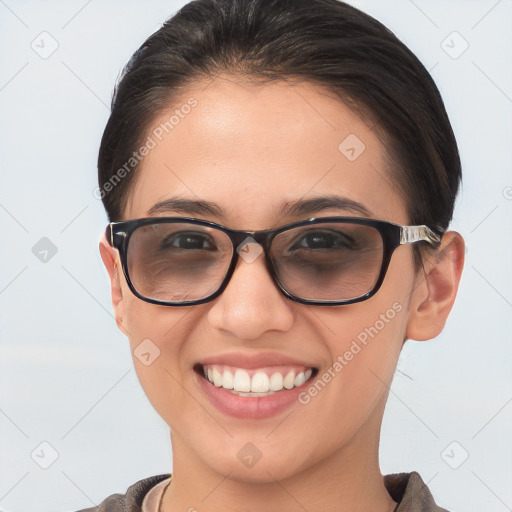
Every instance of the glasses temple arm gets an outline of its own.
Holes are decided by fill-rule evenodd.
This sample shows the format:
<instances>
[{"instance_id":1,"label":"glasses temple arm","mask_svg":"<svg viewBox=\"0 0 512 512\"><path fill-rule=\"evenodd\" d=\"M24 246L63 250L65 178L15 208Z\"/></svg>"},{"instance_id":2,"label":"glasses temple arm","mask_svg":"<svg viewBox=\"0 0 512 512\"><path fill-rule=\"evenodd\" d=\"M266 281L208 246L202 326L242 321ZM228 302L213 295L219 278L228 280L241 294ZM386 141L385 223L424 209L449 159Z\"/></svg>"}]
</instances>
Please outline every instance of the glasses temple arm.
<instances>
[{"instance_id":1,"label":"glasses temple arm","mask_svg":"<svg viewBox=\"0 0 512 512\"><path fill-rule=\"evenodd\" d=\"M110 224L108 224L105 230L105 237L110 246L113 246L112 231L112 225Z\"/></svg>"},{"instance_id":2,"label":"glasses temple arm","mask_svg":"<svg viewBox=\"0 0 512 512\"><path fill-rule=\"evenodd\" d=\"M417 226L401 226L400 237L400 245L404 244L411 243L419 241L426 241L431 244L435 244L441 241L441 236L440 236L427 226L423 225Z\"/></svg>"}]
</instances>

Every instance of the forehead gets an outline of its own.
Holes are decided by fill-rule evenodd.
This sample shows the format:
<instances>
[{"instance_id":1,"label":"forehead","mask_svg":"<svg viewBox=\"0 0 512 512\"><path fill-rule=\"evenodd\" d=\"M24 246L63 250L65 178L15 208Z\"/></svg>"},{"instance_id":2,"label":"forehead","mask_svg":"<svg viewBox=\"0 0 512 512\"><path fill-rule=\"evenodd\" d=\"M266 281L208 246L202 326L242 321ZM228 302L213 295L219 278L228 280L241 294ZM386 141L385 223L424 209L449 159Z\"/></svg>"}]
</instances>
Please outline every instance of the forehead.
<instances>
[{"instance_id":1,"label":"forehead","mask_svg":"<svg viewBox=\"0 0 512 512\"><path fill-rule=\"evenodd\" d=\"M206 217L229 223L233 227L264 229L294 218L282 218L282 205L303 198L335 194L363 204L375 217L405 224L406 213L403 201L388 169L386 148L370 125L324 88L305 82L292 84L284 81L254 85L229 76L222 76L196 83L177 98L150 124L145 145L149 148L140 165L127 203L126 218L147 217L151 207L171 196L214 202L221 207L222 213Z\"/></svg>"}]
</instances>

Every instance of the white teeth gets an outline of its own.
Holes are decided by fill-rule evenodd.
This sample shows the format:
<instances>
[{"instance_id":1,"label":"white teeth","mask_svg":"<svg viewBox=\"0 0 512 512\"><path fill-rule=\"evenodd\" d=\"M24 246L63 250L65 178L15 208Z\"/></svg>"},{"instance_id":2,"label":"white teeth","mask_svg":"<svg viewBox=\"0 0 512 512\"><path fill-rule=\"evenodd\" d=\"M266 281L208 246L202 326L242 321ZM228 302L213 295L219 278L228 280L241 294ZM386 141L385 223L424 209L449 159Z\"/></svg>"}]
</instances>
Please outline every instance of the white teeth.
<instances>
[{"instance_id":1,"label":"white teeth","mask_svg":"<svg viewBox=\"0 0 512 512\"><path fill-rule=\"evenodd\" d=\"M215 386L220 387L223 385L223 377L216 367L214 367L213 370L213 382Z\"/></svg>"},{"instance_id":2,"label":"white teeth","mask_svg":"<svg viewBox=\"0 0 512 512\"><path fill-rule=\"evenodd\" d=\"M241 396L267 396L283 389L289 390L302 385L311 377L313 370L310 368L305 371L289 370L285 375L279 371L275 371L271 374L261 370L255 372L251 378L249 372L244 369L226 368L221 365L209 365L203 367L203 373L206 379L217 387L221 387Z\"/></svg>"},{"instance_id":3,"label":"white teeth","mask_svg":"<svg viewBox=\"0 0 512 512\"><path fill-rule=\"evenodd\" d=\"M248 397L256 397L269 396L275 393L276 392L270 391L265 393L247 392L248 393L243 392L239 392L232 390L230 390L231 393L239 396Z\"/></svg>"},{"instance_id":4,"label":"white teeth","mask_svg":"<svg viewBox=\"0 0 512 512\"><path fill-rule=\"evenodd\" d=\"M283 389L283 379L282 375L278 372L274 372L270 378L269 386L271 391L279 391Z\"/></svg>"},{"instance_id":5,"label":"white teeth","mask_svg":"<svg viewBox=\"0 0 512 512\"><path fill-rule=\"evenodd\" d=\"M305 383L305 376L304 372L301 372L295 377L294 382L294 386L297 387Z\"/></svg>"},{"instance_id":6,"label":"white teeth","mask_svg":"<svg viewBox=\"0 0 512 512\"><path fill-rule=\"evenodd\" d=\"M252 377L251 388L251 392L264 393L268 392L270 388L270 384L269 377L263 372L258 372Z\"/></svg>"},{"instance_id":7,"label":"white teeth","mask_svg":"<svg viewBox=\"0 0 512 512\"><path fill-rule=\"evenodd\" d=\"M290 371L283 380L283 384L284 388L288 389L292 389L294 386L294 380L295 376L294 371Z\"/></svg>"},{"instance_id":8,"label":"white teeth","mask_svg":"<svg viewBox=\"0 0 512 512\"><path fill-rule=\"evenodd\" d=\"M251 381L249 375L246 371L241 369L237 369L234 376L234 390L237 391L247 392L251 391Z\"/></svg>"},{"instance_id":9,"label":"white teeth","mask_svg":"<svg viewBox=\"0 0 512 512\"><path fill-rule=\"evenodd\" d=\"M226 389L230 390L234 388L234 380L233 375L229 370L225 370L223 374L223 378L222 387Z\"/></svg>"}]
</instances>

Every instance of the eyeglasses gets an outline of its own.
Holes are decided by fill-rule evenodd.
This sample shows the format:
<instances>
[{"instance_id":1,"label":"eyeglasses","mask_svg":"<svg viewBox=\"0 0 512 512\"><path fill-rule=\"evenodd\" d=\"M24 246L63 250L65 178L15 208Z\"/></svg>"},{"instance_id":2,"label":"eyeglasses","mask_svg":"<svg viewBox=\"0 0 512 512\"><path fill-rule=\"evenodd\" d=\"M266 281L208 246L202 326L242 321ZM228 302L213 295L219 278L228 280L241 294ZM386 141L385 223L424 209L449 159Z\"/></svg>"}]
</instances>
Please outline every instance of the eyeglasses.
<instances>
[{"instance_id":1,"label":"eyeglasses","mask_svg":"<svg viewBox=\"0 0 512 512\"><path fill-rule=\"evenodd\" d=\"M128 285L135 296L149 303L170 306L185 306L205 303L219 296L227 286L240 257L250 264L263 254L266 267L278 288L287 298L304 304L319 305L344 305L363 301L374 295L382 285L393 251L401 245L423 241L436 246L442 238L426 226L402 226L386 221L355 217L333 217L313 218L262 231L233 230L213 222L187 217L155 217L110 223L106 228L106 239L119 251L122 268Z\"/></svg>"}]
</instances>

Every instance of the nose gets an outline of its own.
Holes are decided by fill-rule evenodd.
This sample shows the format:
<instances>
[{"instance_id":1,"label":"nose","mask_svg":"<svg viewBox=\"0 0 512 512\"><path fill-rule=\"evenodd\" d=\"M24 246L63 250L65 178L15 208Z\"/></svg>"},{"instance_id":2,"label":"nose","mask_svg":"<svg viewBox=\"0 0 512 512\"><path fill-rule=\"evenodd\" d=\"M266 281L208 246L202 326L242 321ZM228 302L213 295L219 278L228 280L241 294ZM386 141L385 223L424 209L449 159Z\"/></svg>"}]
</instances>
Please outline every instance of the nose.
<instances>
[{"instance_id":1,"label":"nose","mask_svg":"<svg viewBox=\"0 0 512 512\"><path fill-rule=\"evenodd\" d=\"M262 249L258 244L250 244L251 249L241 250L238 262L230 281L220 296L213 300L213 305L208 312L208 320L211 326L220 330L228 331L238 339L255 340L261 336L267 331L288 331L292 326L294 318L291 301L280 292L268 271ZM254 251L260 252L255 259Z\"/></svg>"}]
</instances>

